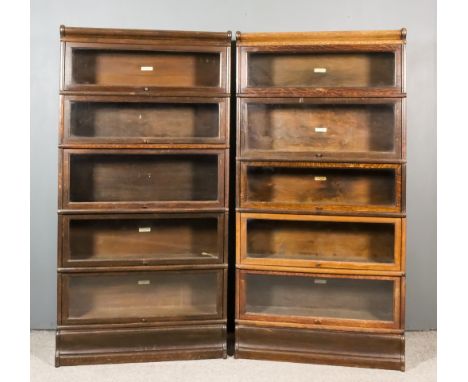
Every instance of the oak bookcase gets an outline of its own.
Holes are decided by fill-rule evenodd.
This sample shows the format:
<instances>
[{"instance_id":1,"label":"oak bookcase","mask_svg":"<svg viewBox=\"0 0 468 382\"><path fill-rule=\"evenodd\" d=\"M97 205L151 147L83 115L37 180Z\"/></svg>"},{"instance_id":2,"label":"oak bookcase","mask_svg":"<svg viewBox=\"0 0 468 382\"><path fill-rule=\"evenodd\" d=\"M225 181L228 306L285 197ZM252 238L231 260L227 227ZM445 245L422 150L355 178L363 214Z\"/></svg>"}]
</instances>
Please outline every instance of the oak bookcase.
<instances>
[{"instance_id":1,"label":"oak bookcase","mask_svg":"<svg viewBox=\"0 0 468 382\"><path fill-rule=\"evenodd\" d=\"M393 31L291 33L237 33L237 121L236 298L236 357L397 369L404 369L405 247L405 51L406 29Z\"/></svg>"},{"instance_id":2,"label":"oak bookcase","mask_svg":"<svg viewBox=\"0 0 468 382\"><path fill-rule=\"evenodd\" d=\"M231 33L126 30L83 28L72 28L61 26L61 42L58 234L58 325L56 339L56 366L66 365L226 357L226 308L230 71Z\"/></svg>"}]
</instances>

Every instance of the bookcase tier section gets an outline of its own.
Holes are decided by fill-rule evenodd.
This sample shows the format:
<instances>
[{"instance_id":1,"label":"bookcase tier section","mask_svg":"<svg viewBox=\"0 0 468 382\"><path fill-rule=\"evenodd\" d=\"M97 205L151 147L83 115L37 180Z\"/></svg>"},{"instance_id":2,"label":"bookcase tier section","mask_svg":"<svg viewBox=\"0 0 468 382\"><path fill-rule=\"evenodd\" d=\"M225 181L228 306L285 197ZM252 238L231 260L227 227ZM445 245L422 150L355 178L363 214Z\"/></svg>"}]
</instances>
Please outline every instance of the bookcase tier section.
<instances>
[{"instance_id":1,"label":"bookcase tier section","mask_svg":"<svg viewBox=\"0 0 468 382\"><path fill-rule=\"evenodd\" d=\"M205 213L179 214L169 213L165 214L107 214L85 215L62 215L63 233L63 262L66 267L89 266L103 266L165 264L204 264L223 263L225 255L225 231L226 221L225 214Z\"/></svg>"},{"instance_id":2,"label":"bookcase tier section","mask_svg":"<svg viewBox=\"0 0 468 382\"><path fill-rule=\"evenodd\" d=\"M337 216L291 215L259 213L241 213L238 219L240 234L240 241L238 251L238 263L243 264L270 265L299 267L388 270L400 270L402 254L402 229L405 223L399 218L366 218Z\"/></svg>"},{"instance_id":3,"label":"bookcase tier section","mask_svg":"<svg viewBox=\"0 0 468 382\"><path fill-rule=\"evenodd\" d=\"M66 42L64 52L65 67L64 76L64 90L102 90L106 91L125 90L149 90L158 89L170 91L175 90L187 90L220 93L227 92L227 49L223 47L165 46L134 45Z\"/></svg>"},{"instance_id":4,"label":"bookcase tier section","mask_svg":"<svg viewBox=\"0 0 468 382\"><path fill-rule=\"evenodd\" d=\"M349 327L400 328L400 279L389 277L365 276L323 275L254 271L244 271L238 271L241 297L239 303L239 319L266 321L309 323L320 325L332 325Z\"/></svg>"},{"instance_id":5,"label":"bookcase tier section","mask_svg":"<svg viewBox=\"0 0 468 382\"><path fill-rule=\"evenodd\" d=\"M225 189L225 151L221 150L203 151L173 150L64 150L63 166L65 187L64 192L64 208L93 208L98 207L121 208L123 204L128 206L181 207L223 207L225 203L224 197Z\"/></svg>"},{"instance_id":6,"label":"bookcase tier section","mask_svg":"<svg viewBox=\"0 0 468 382\"><path fill-rule=\"evenodd\" d=\"M240 208L247 208L322 210L345 211L349 210L383 212L401 212L401 185L402 169L401 165L369 165L320 163L302 162L298 163L274 162L241 162L240 167Z\"/></svg>"},{"instance_id":7,"label":"bookcase tier section","mask_svg":"<svg viewBox=\"0 0 468 382\"><path fill-rule=\"evenodd\" d=\"M198 319L218 319L223 317L222 295L223 285L223 270L201 270L198 271L117 272L115 273L65 274L60 275L63 287L62 298L62 324L93 323L122 323L158 321L180 321Z\"/></svg>"},{"instance_id":8,"label":"bookcase tier section","mask_svg":"<svg viewBox=\"0 0 468 382\"><path fill-rule=\"evenodd\" d=\"M240 155L250 157L290 157L362 159L401 159L401 99L328 99L248 98L241 98L239 105L241 116L240 135L241 133Z\"/></svg>"},{"instance_id":9,"label":"bookcase tier section","mask_svg":"<svg viewBox=\"0 0 468 382\"><path fill-rule=\"evenodd\" d=\"M179 99L175 97L133 97L64 96L63 103L63 117L64 122L63 143L68 144L119 143L123 144L138 143L183 143L187 144L214 143L227 143L226 135L228 119L228 99L218 98L185 98Z\"/></svg>"}]
</instances>

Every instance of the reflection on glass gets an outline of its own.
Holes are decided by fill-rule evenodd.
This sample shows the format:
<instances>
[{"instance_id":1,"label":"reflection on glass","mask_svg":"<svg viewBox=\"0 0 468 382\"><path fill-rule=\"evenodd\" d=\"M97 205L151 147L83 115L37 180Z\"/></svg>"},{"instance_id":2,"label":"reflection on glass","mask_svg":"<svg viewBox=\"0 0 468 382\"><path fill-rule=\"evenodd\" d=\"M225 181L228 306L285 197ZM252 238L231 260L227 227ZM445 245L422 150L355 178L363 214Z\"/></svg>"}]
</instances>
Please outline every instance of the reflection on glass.
<instances>
[{"instance_id":1,"label":"reflection on glass","mask_svg":"<svg viewBox=\"0 0 468 382\"><path fill-rule=\"evenodd\" d=\"M65 104L70 136L77 138L172 138L176 139L185 138L215 138L219 136L219 104L181 104L118 102L94 102L70 101Z\"/></svg>"},{"instance_id":2,"label":"reflection on glass","mask_svg":"<svg viewBox=\"0 0 468 382\"><path fill-rule=\"evenodd\" d=\"M218 87L220 82L220 53L186 52L162 52L152 51L97 49L85 49L73 48L71 56L71 83L77 85L91 85L115 87L120 86L187 87Z\"/></svg>"},{"instance_id":3,"label":"reflection on glass","mask_svg":"<svg viewBox=\"0 0 468 382\"><path fill-rule=\"evenodd\" d=\"M387 321L393 321L393 280L379 280L340 278L329 278L302 276L289 276L254 274L246 274L246 300L245 313L273 316L321 317L326 318Z\"/></svg>"},{"instance_id":4,"label":"reflection on glass","mask_svg":"<svg viewBox=\"0 0 468 382\"><path fill-rule=\"evenodd\" d=\"M323 261L393 264L394 258L394 224L343 222L307 221L273 220L249 219L247 223L247 257L259 259L273 259Z\"/></svg>"},{"instance_id":5,"label":"reflection on glass","mask_svg":"<svg viewBox=\"0 0 468 382\"><path fill-rule=\"evenodd\" d=\"M395 87L395 56L394 52L350 53L265 53L248 53L248 87L255 87L386 87Z\"/></svg>"},{"instance_id":6,"label":"reflection on glass","mask_svg":"<svg viewBox=\"0 0 468 382\"><path fill-rule=\"evenodd\" d=\"M167 218L99 219L74 219L70 221L69 232L70 257L72 261L98 261L107 260L138 261L145 260L160 261L215 260L220 257L218 239L218 218L177 218L169 216Z\"/></svg>"},{"instance_id":7,"label":"reflection on glass","mask_svg":"<svg viewBox=\"0 0 468 382\"><path fill-rule=\"evenodd\" d=\"M218 271L181 272L134 272L126 274L73 275L68 277L69 303L67 317L71 319L95 320L118 319L133 319L157 317L177 317L181 319L199 316L214 315L218 313L217 299L218 281Z\"/></svg>"},{"instance_id":8,"label":"reflection on glass","mask_svg":"<svg viewBox=\"0 0 468 382\"><path fill-rule=\"evenodd\" d=\"M88 154L84 155L72 154L70 160L70 201L75 202L104 202L143 201L147 202L172 201L217 201L218 185L218 156L207 154L200 155L182 154L161 155L139 154Z\"/></svg>"}]
</instances>

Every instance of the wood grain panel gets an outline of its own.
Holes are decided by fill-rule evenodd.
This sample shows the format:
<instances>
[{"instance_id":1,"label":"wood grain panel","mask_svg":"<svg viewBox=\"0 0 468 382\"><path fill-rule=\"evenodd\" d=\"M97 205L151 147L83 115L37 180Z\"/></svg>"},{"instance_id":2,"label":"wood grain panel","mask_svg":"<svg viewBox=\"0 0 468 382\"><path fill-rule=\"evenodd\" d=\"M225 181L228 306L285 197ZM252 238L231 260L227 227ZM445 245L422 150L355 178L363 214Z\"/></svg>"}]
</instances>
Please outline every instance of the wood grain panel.
<instances>
[{"instance_id":1,"label":"wood grain panel","mask_svg":"<svg viewBox=\"0 0 468 382\"><path fill-rule=\"evenodd\" d=\"M202 322L200 324L188 326L153 327L143 328L118 328L96 329L90 328L78 330L68 329L61 329L57 331L56 342L58 350L56 354L56 366L91 364L112 363L161 361L187 359L226 358L226 325L207 325Z\"/></svg>"},{"instance_id":2,"label":"wood grain panel","mask_svg":"<svg viewBox=\"0 0 468 382\"><path fill-rule=\"evenodd\" d=\"M334 365L368 367L398 370L404 370L405 362L403 355L405 344L405 335L391 334L381 334L316 330L293 328L285 328L265 326L251 326L243 324L236 326L236 336L237 340L236 353L236 358L246 358L296 362L314 363Z\"/></svg>"}]
</instances>

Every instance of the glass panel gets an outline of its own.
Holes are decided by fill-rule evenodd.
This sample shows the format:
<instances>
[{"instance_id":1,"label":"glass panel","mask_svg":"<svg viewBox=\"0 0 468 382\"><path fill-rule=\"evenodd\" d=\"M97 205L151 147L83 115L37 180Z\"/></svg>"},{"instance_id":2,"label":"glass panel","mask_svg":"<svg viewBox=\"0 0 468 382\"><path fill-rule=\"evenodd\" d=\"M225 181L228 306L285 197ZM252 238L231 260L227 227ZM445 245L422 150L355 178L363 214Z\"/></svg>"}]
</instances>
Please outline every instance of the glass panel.
<instances>
[{"instance_id":1,"label":"glass panel","mask_svg":"<svg viewBox=\"0 0 468 382\"><path fill-rule=\"evenodd\" d=\"M393 321L393 300L394 282L390 280L381 280L338 278L328 278L300 276L267 275L261 274L246 274L246 304L245 309L246 313L252 314L282 316L315 317L342 319L376 320L381 321Z\"/></svg>"},{"instance_id":2,"label":"glass panel","mask_svg":"<svg viewBox=\"0 0 468 382\"><path fill-rule=\"evenodd\" d=\"M70 221L69 231L70 260L75 261L91 261L119 260L123 261L150 260L156 261L161 260L169 261L192 260L215 260L220 258L218 238L218 221L217 217L191 218L178 218L169 216L165 218L153 218L147 217L143 219L136 218L130 219L75 219Z\"/></svg>"},{"instance_id":3,"label":"glass panel","mask_svg":"<svg viewBox=\"0 0 468 382\"><path fill-rule=\"evenodd\" d=\"M395 174L393 169L360 169L277 167L259 167L249 166L247 174L247 201L258 202L325 205L365 205L392 206L395 204Z\"/></svg>"},{"instance_id":4,"label":"glass panel","mask_svg":"<svg viewBox=\"0 0 468 382\"><path fill-rule=\"evenodd\" d=\"M71 83L78 85L119 86L186 87L218 87L220 82L220 53L188 52L162 52L152 51L97 49L88 49L72 48Z\"/></svg>"},{"instance_id":5,"label":"glass panel","mask_svg":"<svg viewBox=\"0 0 468 382\"><path fill-rule=\"evenodd\" d=\"M248 87L391 87L395 86L395 56L394 52L332 53L248 53Z\"/></svg>"},{"instance_id":6,"label":"glass panel","mask_svg":"<svg viewBox=\"0 0 468 382\"><path fill-rule=\"evenodd\" d=\"M247 256L251 258L266 259L280 259L320 261L390 263L394 261L394 224L343 222L268 220L248 219L247 224Z\"/></svg>"},{"instance_id":7,"label":"glass panel","mask_svg":"<svg viewBox=\"0 0 468 382\"><path fill-rule=\"evenodd\" d=\"M69 109L68 120L70 136L78 138L201 138L219 137L219 104L190 103L176 104L161 103L107 102L91 102L71 101L65 105Z\"/></svg>"},{"instance_id":8,"label":"glass panel","mask_svg":"<svg viewBox=\"0 0 468 382\"><path fill-rule=\"evenodd\" d=\"M213 316L218 314L217 298L218 290L222 287L218 281L218 271L204 271L202 272L155 272L151 273L137 272L125 274L105 274L73 275L67 276L68 282L68 291L69 309L66 315L69 319L92 320L153 318L172 317L183 318L209 315Z\"/></svg>"},{"instance_id":9,"label":"glass panel","mask_svg":"<svg viewBox=\"0 0 468 382\"><path fill-rule=\"evenodd\" d=\"M376 152L393 152L395 142L395 119L393 103L389 104L259 104L249 103L247 113L246 141L248 149L272 151L297 152L319 151L326 152L355 152L359 153Z\"/></svg>"},{"instance_id":10,"label":"glass panel","mask_svg":"<svg viewBox=\"0 0 468 382\"><path fill-rule=\"evenodd\" d=\"M75 202L83 202L166 201L216 201L218 196L218 155L158 155L94 154L80 155L72 154L70 158L70 201Z\"/></svg>"}]
</instances>

